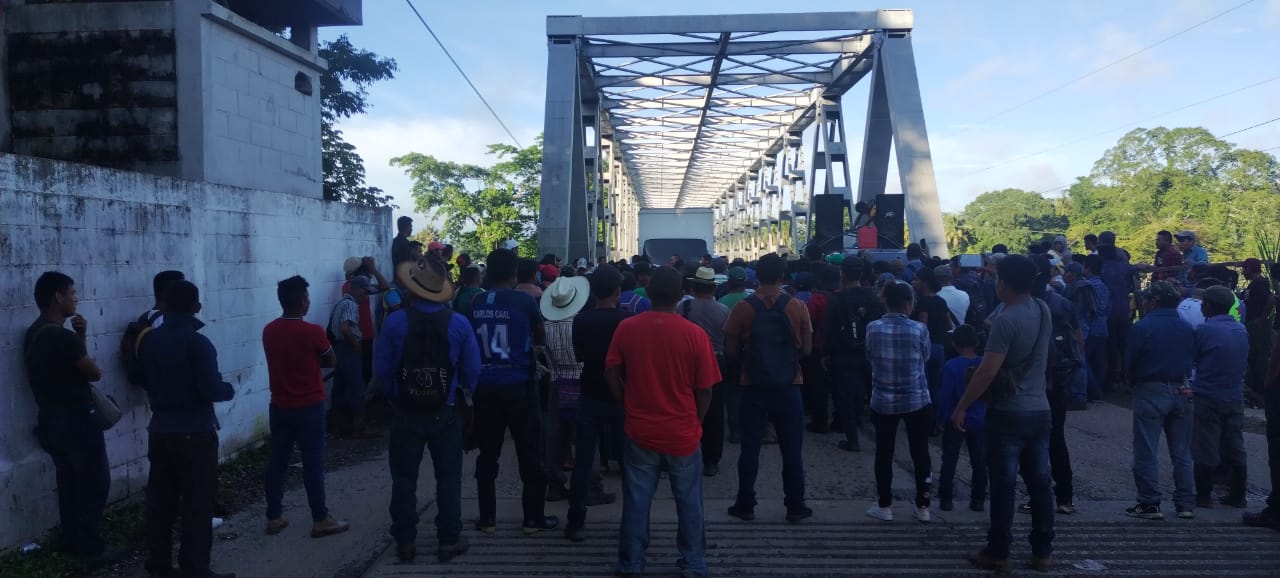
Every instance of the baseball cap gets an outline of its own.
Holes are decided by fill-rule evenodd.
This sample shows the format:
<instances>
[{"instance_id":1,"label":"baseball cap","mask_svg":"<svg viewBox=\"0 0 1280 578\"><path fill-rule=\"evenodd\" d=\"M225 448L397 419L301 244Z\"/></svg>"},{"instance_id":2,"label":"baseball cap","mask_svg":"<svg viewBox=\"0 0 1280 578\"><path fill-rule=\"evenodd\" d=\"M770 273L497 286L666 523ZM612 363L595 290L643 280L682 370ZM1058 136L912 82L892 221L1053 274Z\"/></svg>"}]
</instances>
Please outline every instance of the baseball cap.
<instances>
[{"instance_id":1,"label":"baseball cap","mask_svg":"<svg viewBox=\"0 0 1280 578\"><path fill-rule=\"evenodd\" d=\"M516 240L510 239L505 241L501 244L501 248L507 250L514 250L518 248L519 244Z\"/></svg>"},{"instance_id":2,"label":"baseball cap","mask_svg":"<svg viewBox=\"0 0 1280 578\"><path fill-rule=\"evenodd\" d=\"M1064 272L1074 274L1081 277L1084 273L1083 265L1075 262L1071 262L1066 265Z\"/></svg>"},{"instance_id":3,"label":"baseball cap","mask_svg":"<svg viewBox=\"0 0 1280 578\"><path fill-rule=\"evenodd\" d=\"M1151 284L1147 290L1148 297L1160 303L1171 303L1175 304L1182 299L1181 291L1171 283L1167 281L1158 281Z\"/></svg>"},{"instance_id":4,"label":"baseball cap","mask_svg":"<svg viewBox=\"0 0 1280 578\"><path fill-rule=\"evenodd\" d=\"M950 265L939 265L933 268L936 283L945 284L953 281L951 269Z\"/></svg>"},{"instance_id":5,"label":"baseball cap","mask_svg":"<svg viewBox=\"0 0 1280 578\"><path fill-rule=\"evenodd\" d=\"M362 259L358 257L349 257L344 262L343 269L345 275L351 275L362 265Z\"/></svg>"},{"instance_id":6,"label":"baseball cap","mask_svg":"<svg viewBox=\"0 0 1280 578\"><path fill-rule=\"evenodd\" d=\"M1190 230L1184 230L1175 235L1175 238L1180 239L1184 239L1184 238L1193 240L1193 241L1197 239L1197 236L1195 232Z\"/></svg>"},{"instance_id":7,"label":"baseball cap","mask_svg":"<svg viewBox=\"0 0 1280 578\"><path fill-rule=\"evenodd\" d=\"M1231 290L1222 285L1215 285L1205 290L1203 295L1202 300L1213 304L1225 309L1228 309L1235 305L1236 300L1234 295Z\"/></svg>"},{"instance_id":8,"label":"baseball cap","mask_svg":"<svg viewBox=\"0 0 1280 578\"><path fill-rule=\"evenodd\" d=\"M1242 270L1246 272L1262 272L1262 264L1260 260L1256 258L1247 258L1242 265Z\"/></svg>"},{"instance_id":9,"label":"baseball cap","mask_svg":"<svg viewBox=\"0 0 1280 578\"><path fill-rule=\"evenodd\" d=\"M367 277L361 276L355 276L349 282L350 289L356 289L361 290L367 293L373 290L372 284Z\"/></svg>"},{"instance_id":10,"label":"baseball cap","mask_svg":"<svg viewBox=\"0 0 1280 578\"><path fill-rule=\"evenodd\" d=\"M747 281L747 274L746 270L742 267L733 267L728 270L727 274L729 279L737 281Z\"/></svg>"},{"instance_id":11,"label":"baseball cap","mask_svg":"<svg viewBox=\"0 0 1280 578\"><path fill-rule=\"evenodd\" d=\"M445 249L445 244L437 241L433 241L428 244L428 251L432 251L443 250Z\"/></svg>"}]
</instances>

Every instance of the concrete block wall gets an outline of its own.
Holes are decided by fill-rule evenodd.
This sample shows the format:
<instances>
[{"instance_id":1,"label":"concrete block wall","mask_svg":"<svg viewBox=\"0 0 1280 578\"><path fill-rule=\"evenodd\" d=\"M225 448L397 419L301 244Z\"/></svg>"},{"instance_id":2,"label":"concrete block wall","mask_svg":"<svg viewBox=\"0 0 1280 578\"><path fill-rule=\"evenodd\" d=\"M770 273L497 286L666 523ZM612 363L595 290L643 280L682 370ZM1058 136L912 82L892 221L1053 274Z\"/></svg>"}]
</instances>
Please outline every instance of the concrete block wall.
<instances>
[{"instance_id":1,"label":"concrete block wall","mask_svg":"<svg viewBox=\"0 0 1280 578\"><path fill-rule=\"evenodd\" d=\"M321 121L320 78L327 64L312 52L299 47L217 5L204 15L201 32L206 53L203 85L206 92L204 154L205 180L237 186L287 192L300 195L321 197L323 181L320 130Z\"/></svg>"},{"instance_id":2,"label":"concrete block wall","mask_svg":"<svg viewBox=\"0 0 1280 578\"><path fill-rule=\"evenodd\" d=\"M146 425L149 418L144 393L126 382L118 363L118 342L124 326L152 304L151 277L162 269L180 269L201 288L205 333L218 348L220 371L238 392L233 402L215 405L224 429L220 432L223 456L263 436L267 430L268 381L260 340L261 327L279 315L274 283L297 273L311 282L312 309L307 319L322 324L340 293L342 260L349 255L387 255L392 227L390 211L362 208L305 197L180 180L15 155L0 156L0 261L6 274L0 277L0 550L26 542L57 523L57 503L52 463L31 434L37 416L21 358L23 332L38 315L31 293L35 279L45 270L60 270L75 278L81 300L79 310L89 323L88 349L107 373L100 385L124 407L125 419L106 434L112 472L112 500L122 499L143 490L146 477Z\"/></svg>"}]
</instances>

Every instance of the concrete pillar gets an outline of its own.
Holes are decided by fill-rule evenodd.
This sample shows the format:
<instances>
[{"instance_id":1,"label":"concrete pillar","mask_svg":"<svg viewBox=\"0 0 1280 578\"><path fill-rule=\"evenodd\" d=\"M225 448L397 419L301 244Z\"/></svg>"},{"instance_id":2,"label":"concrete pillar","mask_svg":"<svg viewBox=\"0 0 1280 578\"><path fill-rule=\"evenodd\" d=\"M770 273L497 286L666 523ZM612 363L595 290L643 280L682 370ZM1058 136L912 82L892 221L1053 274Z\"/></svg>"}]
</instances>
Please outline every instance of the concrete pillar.
<instances>
[{"instance_id":1,"label":"concrete pillar","mask_svg":"<svg viewBox=\"0 0 1280 578\"><path fill-rule=\"evenodd\" d=\"M549 38L541 190L538 227L538 255L552 253L568 260L570 251L572 203L576 197L585 199L584 169L582 165L582 139L580 107L578 92L578 57L579 41L573 37ZM575 180L579 181L577 195L575 195ZM582 217L585 221L585 206Z\"/></svg>"}]
</instances>

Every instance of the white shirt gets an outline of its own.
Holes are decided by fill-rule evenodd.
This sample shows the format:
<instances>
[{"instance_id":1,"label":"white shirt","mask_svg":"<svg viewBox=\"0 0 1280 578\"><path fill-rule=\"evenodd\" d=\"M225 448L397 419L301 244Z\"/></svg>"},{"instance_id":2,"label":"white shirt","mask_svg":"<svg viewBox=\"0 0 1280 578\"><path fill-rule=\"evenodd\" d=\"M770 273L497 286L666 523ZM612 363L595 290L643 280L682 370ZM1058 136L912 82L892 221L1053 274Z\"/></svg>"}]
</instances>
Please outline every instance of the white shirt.
<instances>
[{"instance_id":1,"label":"white shirt","mask_svg":"<svg viewBox=\"0 0 1280 578\"><path fill-rule=\"evenodd\" d=\"M964 324L971 300L968 294L952 285L948 285L941 288L937 295L946 302L949 309L959 323Z\"/></svg>"},{"instance_id":2,"label":"white shirt","mask_svg":"<svg viewBox=\"0 0 1280 578\"><path fill-rule=\"evenodd\" d=\"M1205 321L1201 308L1201 300L1192 298L1188 298L1181 301L1177 308L1177 312L1182 320L1191 325L1193 329L1202 325Z\"/></svg>"}]
</instances>

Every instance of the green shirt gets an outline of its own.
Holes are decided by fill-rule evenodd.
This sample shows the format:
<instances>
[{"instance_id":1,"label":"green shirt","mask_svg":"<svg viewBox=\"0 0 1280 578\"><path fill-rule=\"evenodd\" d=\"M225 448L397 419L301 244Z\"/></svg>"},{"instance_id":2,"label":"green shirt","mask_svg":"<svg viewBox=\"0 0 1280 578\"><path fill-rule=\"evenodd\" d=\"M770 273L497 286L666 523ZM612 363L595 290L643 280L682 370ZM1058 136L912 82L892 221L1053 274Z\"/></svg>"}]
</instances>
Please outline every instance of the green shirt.
<instances>
[{"instance_id":1,"label":"green shirt","mask_svg":"<svg viewBox=\"0 0 1280 578\"><path fill-rule=\"evenodd\" d=\"M634 290L634 294L647 299L647 291L645 287L638 287Z\"/></svg>"},{"instance_id":2,"label":"green shirt","mask_svg":"<svg viewBox=\"0 0 1280 578\"><path fill-rule=\"evenodd\" d=\"M750 294L742 290L741 292L730 293L720 298L719 302L727 307L731 310L735 307L736 304L748 296Z\"/></svg>"}]
</instances>

